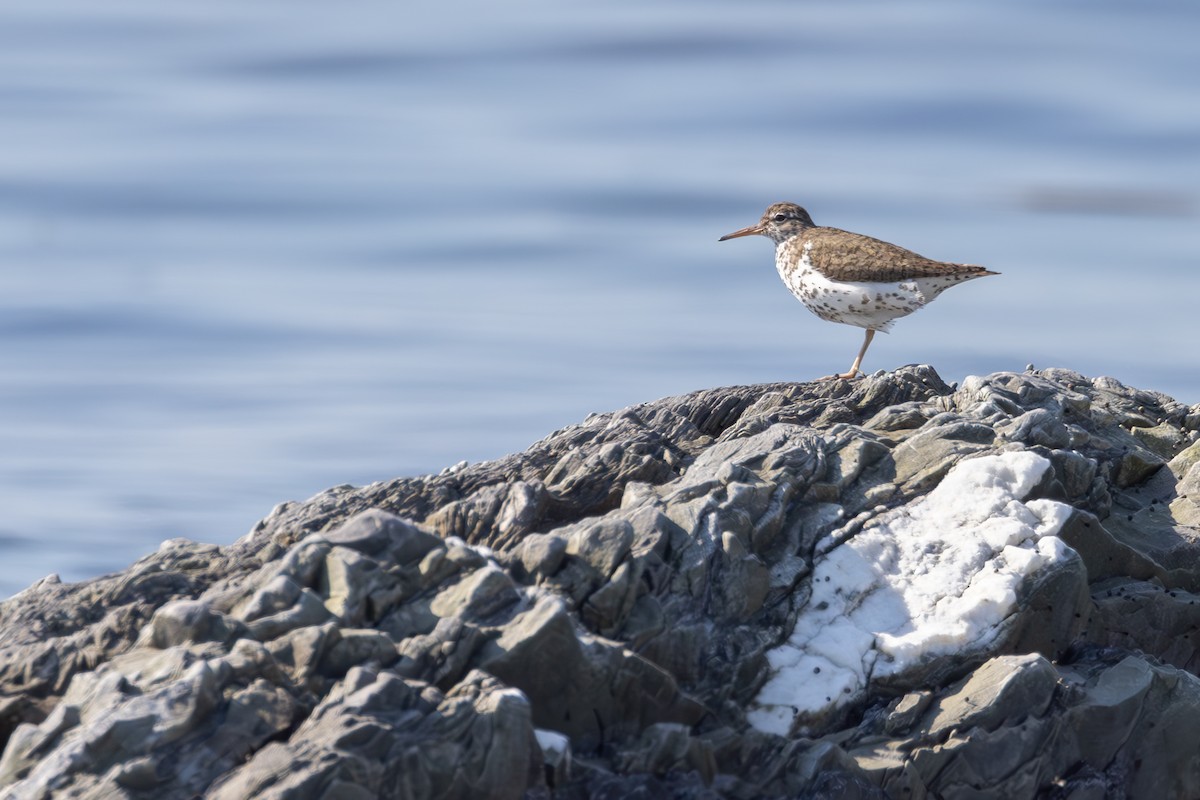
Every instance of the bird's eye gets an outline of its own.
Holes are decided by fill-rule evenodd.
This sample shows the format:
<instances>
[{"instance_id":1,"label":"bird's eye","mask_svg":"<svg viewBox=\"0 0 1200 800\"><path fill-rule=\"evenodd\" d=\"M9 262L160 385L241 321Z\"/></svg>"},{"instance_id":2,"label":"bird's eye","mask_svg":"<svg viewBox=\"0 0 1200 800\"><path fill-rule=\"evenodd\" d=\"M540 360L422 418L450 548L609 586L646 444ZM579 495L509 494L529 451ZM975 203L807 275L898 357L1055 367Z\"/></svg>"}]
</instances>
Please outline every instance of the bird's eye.
<instances>
[{"instance_id":1,"label":"bird's eye","mask_svg":"<svg viewBox=\"0 0 1200 800\"><path fill-rule=\"evenodd\" d=\"M782 222L787 219L787 215L783 213L777 213L772 219L777 222Z\"/></svg>"}]
</instances>

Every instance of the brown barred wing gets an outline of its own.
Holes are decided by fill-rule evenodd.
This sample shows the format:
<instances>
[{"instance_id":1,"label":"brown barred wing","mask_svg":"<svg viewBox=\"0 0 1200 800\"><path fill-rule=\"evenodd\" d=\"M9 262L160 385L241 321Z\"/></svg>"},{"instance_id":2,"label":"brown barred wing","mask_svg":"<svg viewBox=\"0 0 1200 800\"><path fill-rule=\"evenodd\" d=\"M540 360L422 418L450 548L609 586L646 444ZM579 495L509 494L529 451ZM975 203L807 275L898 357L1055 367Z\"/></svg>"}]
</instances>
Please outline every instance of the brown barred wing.
<instances>
[{"instance_id":1,"label":"brown barred wing","mask_svg":"<svg viewBox=\"0 0 1200 800\"><path fill-rule=\"evenodd\" d=\"M805 231L803 244L813 268L830 280L849 282L897 282L916 278L961 275L975 277L996 273L979 266L935 261L893 244L867 236L833 228L818 227Z\"/></svg>"}]
</instances>

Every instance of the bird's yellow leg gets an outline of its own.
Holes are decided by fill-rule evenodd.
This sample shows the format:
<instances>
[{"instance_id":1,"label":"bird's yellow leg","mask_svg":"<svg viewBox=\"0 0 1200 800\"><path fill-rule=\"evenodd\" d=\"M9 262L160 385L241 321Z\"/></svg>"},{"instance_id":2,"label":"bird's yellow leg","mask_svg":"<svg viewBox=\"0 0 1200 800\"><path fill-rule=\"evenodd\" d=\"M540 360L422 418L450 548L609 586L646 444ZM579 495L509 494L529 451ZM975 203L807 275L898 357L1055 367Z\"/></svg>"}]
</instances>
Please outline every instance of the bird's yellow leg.
<instances>
[{"instance_id":1,"label":"bird's yellow leg","mask_svg":"<svg viewBox=\"0 0 1200 800\"><path fill-rule=\"evenodd\" d=\"M875 333L875 329L867 329L864 341L851 367L847 373L829 376L821 379L823 381L842 379L852 379L856 377L861 373L860 366Z\"/></svg>"}]
</instances>

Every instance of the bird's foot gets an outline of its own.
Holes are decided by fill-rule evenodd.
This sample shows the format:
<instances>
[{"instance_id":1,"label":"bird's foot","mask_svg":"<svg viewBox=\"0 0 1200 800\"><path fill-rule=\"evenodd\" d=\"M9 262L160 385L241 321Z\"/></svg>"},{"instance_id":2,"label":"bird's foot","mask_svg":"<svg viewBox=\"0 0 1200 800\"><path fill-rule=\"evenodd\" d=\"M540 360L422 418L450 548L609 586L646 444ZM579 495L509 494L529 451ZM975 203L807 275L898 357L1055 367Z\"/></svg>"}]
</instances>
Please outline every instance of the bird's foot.
<instances>
[{"instance_id":1,"label":"bird's foot","mask_svg":"<svg viewBox=\"0 0 1200 800\"><path fill-rule=\"evenodd\" d=\"M837 380L851 380L866 375L860 370L855 370L855 371L828 376L818 379L821 382Z\"/></svg>"}]
</instances>

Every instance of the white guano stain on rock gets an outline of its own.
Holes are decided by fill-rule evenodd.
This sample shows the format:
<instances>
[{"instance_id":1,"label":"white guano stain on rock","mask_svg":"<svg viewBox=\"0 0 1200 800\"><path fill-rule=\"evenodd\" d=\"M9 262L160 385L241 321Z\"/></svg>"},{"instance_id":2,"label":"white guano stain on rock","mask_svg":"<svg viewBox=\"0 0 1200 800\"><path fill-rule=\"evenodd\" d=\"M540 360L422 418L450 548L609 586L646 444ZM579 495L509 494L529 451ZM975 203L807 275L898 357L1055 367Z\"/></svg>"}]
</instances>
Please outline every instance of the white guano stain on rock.
<instances>
[{"instance_id":1,"label":"white guano stain on rock","mask_svg":"<svg viewBox=\"0 0 1200 800\"><path fill-rule=\"evenodd\" d=\"M1018 589L1028 577L1067 558L1069 547L1055 536L1072 511L1069 505L1049 500L1022 501L1051 467L1049 460L1030 452L1010 452L963 461L926 498L886 516L828 553L814 568L813 594L788 641L767 654L773 674L758 695L749 721L760 730L786 735L798 715L822 714L861 697L870 679L900 673L931 656L979 649L994 639L1002 622L1015 610Z\"/></svg>"}]
</instances>

